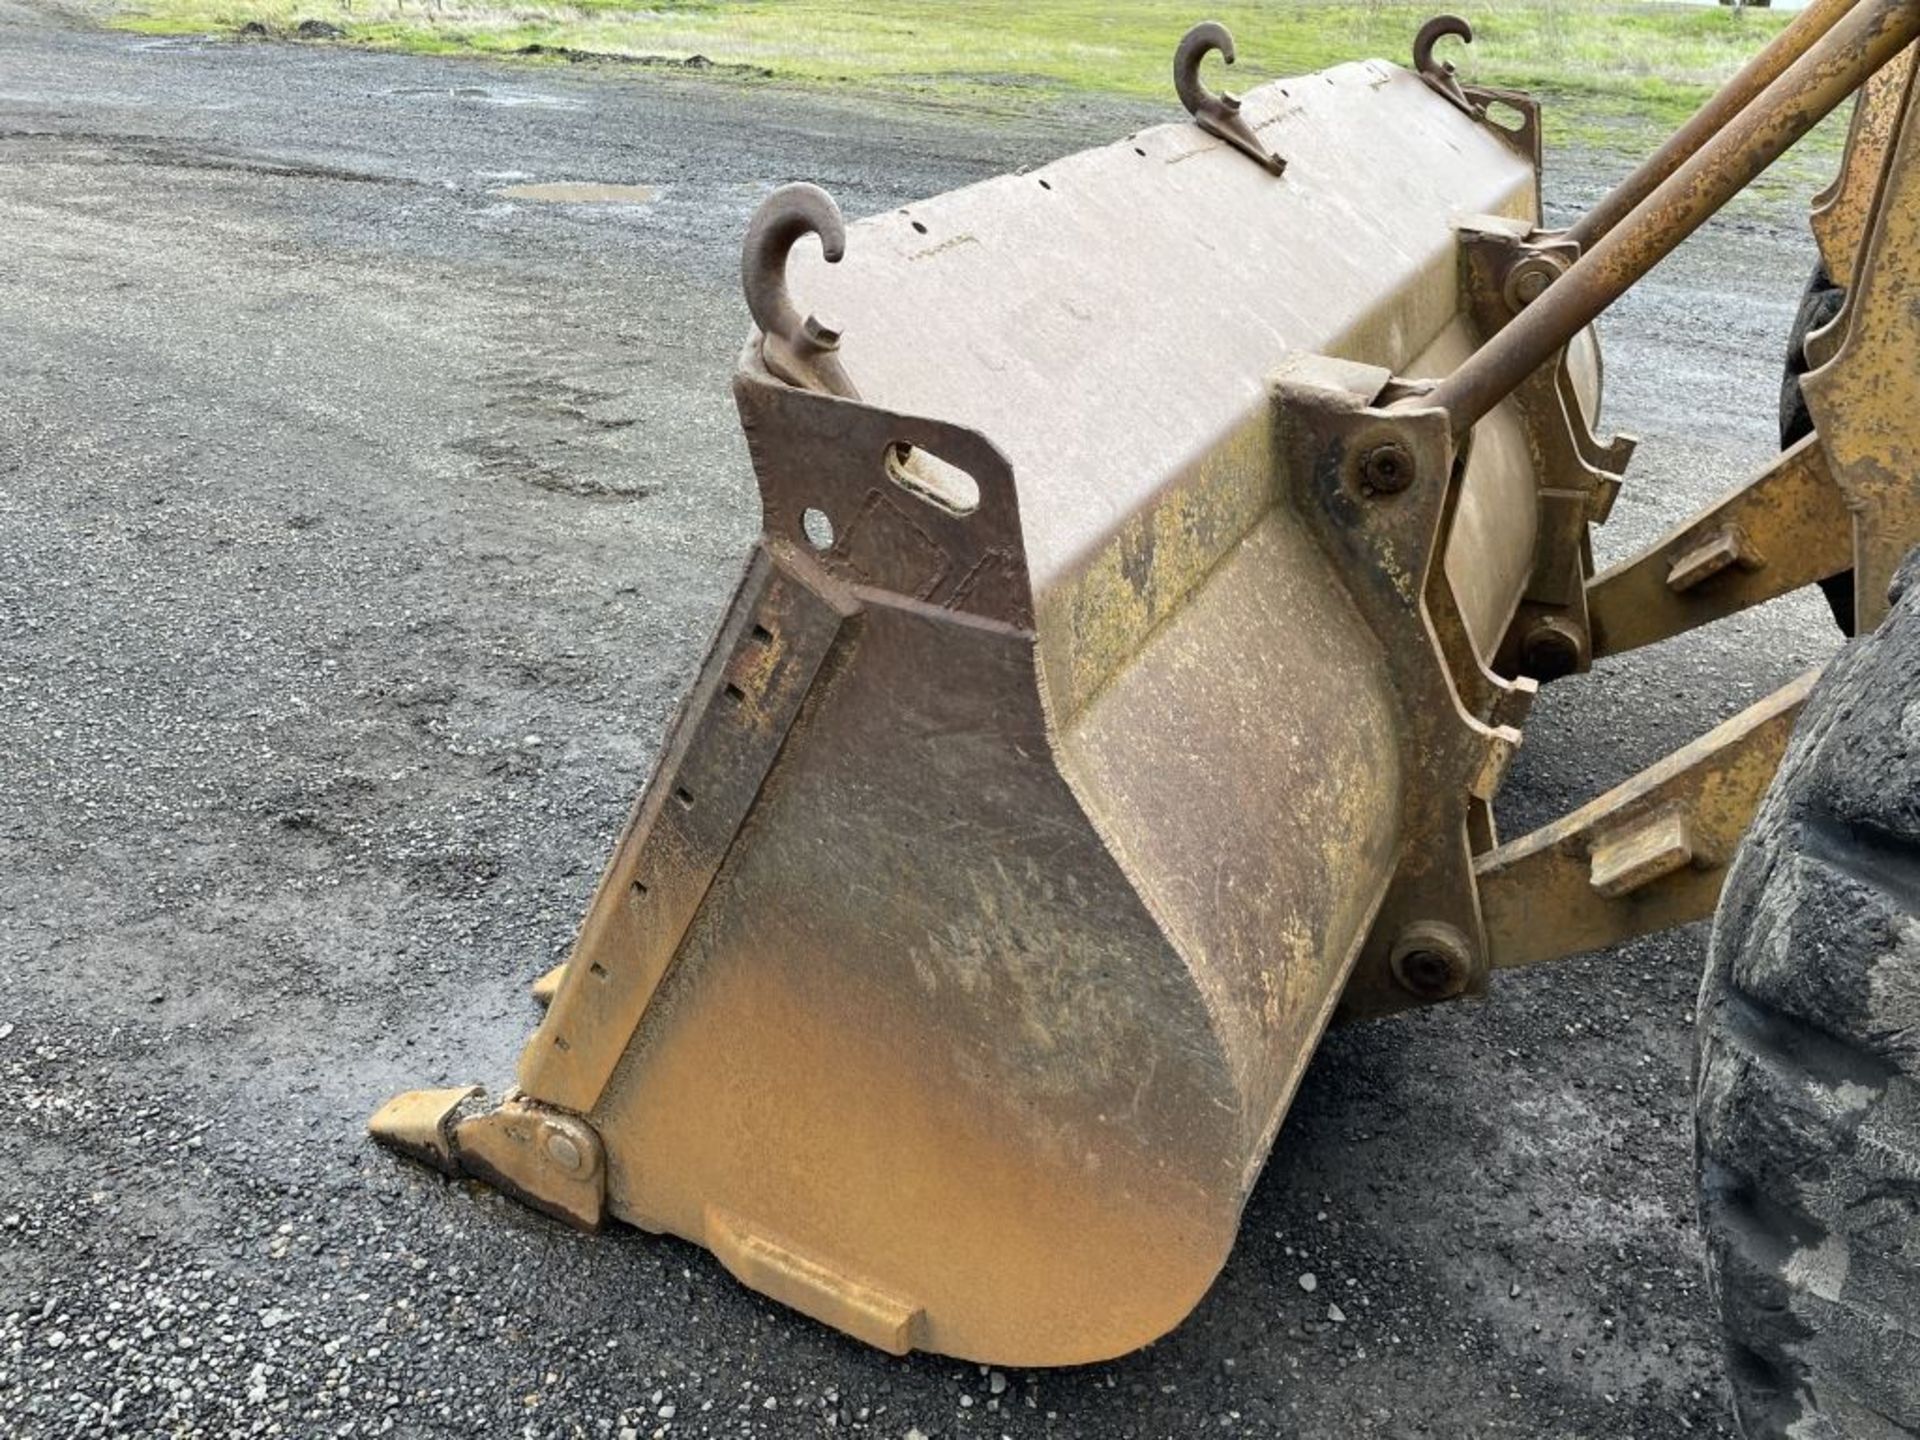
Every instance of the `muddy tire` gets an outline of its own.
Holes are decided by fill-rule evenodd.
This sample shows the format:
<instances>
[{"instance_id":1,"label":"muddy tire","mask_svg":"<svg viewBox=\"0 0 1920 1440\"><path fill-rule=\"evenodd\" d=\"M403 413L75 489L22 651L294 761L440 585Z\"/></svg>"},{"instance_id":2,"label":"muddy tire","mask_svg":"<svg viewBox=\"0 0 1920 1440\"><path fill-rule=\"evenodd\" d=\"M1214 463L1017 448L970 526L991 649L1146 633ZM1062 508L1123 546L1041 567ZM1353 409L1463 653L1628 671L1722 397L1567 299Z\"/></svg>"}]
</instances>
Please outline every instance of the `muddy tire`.
<instances>
[{"instance_id":1,"label":"muddy tire","mask_svg":"<svg viewBox=\"0 0 1920 1440\"><path fill-rule=\"evenodd\" d=\"M1850 645L1815 689L1775 780L1729 874L1714 927L1699 1008L1695 1114L1701 1214L1710 1283L1724 1319L1729 1376L1738 1420L1747 1440L1873 1440L1920 1435L1920 550L1901 571L1902 597L1879 631Z\"/></svg>"},{"instance_id":2,"label":"muddy tire","mask_svg":"<svg viewBox=\"0 0 1920 1440\"><path fill-rule=\"evenodd\" d=\"M1823 263L1816 265L1805 291L1788 340L1779 400L1779 425L1781 449L1787 449L1812 432L1815 427L1802 391L1801 378L1808 368L1804 348L1806 337L1835 319L1845 299L1845 289L1833 283ZM1847 572L1820 582L1837 624L1845 634L1852 635L1855 629L1852 573Z\"/></svg>"}]
</instances>

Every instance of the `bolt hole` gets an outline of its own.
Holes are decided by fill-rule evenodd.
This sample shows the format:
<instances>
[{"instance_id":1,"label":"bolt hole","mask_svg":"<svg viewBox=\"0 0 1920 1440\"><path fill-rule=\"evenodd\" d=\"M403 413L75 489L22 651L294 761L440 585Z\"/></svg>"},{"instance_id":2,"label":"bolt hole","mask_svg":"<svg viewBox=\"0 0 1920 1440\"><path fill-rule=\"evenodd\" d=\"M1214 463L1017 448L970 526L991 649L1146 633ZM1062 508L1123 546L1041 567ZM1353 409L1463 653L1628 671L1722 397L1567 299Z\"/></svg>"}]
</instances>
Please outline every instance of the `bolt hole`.
<instances>
[{"instance_id":1,"label":"bolt hole","mask_svg":"<svg viewBox=\"0 0 1920 1440\"><path fill-rule=\"evenodd\" d=\"M557 1035L553 1037L553 1043L556 1049L562 1052L570 1051L570 1043L562 1036Z\"/></svg>"},{"instance_id":2,"label":"bolt hole","mask_svg":"<svg viewBox=\"0 0 1920 1440\"><path fill-rule=\"evenodd\" d=\"M1052 188L1050 182L1043 178L1038 180L1039 185L1044 189L1051 190Z\"/></svg>"},{"instance_id":3,"label":"bolt hole","mask_svg":"<svg viewBox=\"0 0 1920 1440\"><path fill-rule=\"evenodd\" d=\"M1136 146L1134 149L1134 153L1138 156L1145 157L1147 152L1142 148Z\"/></svg>"},{"instance_id":4,"label":"bolt hole","mask_svg":"<svg viewBox=\"0 0 1920 1440\"><path fill-rule=\"evenodd\" d=\"M1494 125L1510 134L1519 134L1525 130L1527 123L1526 113L1504 101L1490 101L1486 108L1486 116Z\"/></svg>"},{"instance_id":5,"label":"bolt hole","mask_svg":"<svg viewBox=\"0 0 1920 1440\"><path fill-rule=\"evenodd\" d=\"M930 453L902 442L889 446L884 465L889 478L906 490L956 515L970 514L978 508L981 498L978 482L970 473Z\"/></svg>"},{"instance_id":6,"label":"bolt hole","mask_svg":"<svg viewBox=\"0 0 1920 1440\"><path fill-rule=\"evenodd\" d=\"M646 898L649 892L648 887L643 881L635 880L630 887L635 899L642 900Z\"/></svg>"},{"instance_id":7,"label":"bolt hole","mask_svg":"<svg viewBox=\"0 0 1920 1440\"><path fill-rule=\"evenodd\" d=\"M590 963L590 973L596 977L604 980L608 973L605 967L600 963L596 961Z\"/></svg>"},{"instance_id":8,"label":"bolt hole","mask_svg":"<svg viewBox=\"0 0 1920 1440\"><path fill-rule=\"evenodd\" d=\"M684 786L678 786L674 792L675 798L684 809L691 809L694 804L694 797L691 791Z\"/></svg>"},{"instance_id":9,"label":"bolt hole","mask_svg":"<svg viewBox=\"0 0 1920 1440\"><path fill-rule=\"evenodd\" d=\"M910 221L911 227L916 233L923 235L928 234L928 227L923 223L917 220Z\"/></svg>"},{"instance_id":10,"label":"bolt hole","mask_svg":"<svg viewBox=\"0 0 1920 1440\"><path fill-rule=\"evenodd\" d=\"M743 689L736 684L730 682L725 685L724 693L729 700L736 704L743 703L746 697Z\"/></svg>"},{"instance_id":11,"label":"bolt hole","mask_svg":"<svg viewBox=\"0 0 1920 1440\"><path fill-rule=\"evenodd\" d=\"M810 506L802 515L802 530L809 545L817 551L824 552L830 549L834 542L834 529L831 521L824 511Z\"/></svg>"},{"instance_id":12,"label":"bolt hole","mask_svg":"<svg viewBox=\"0 0 1920 1440\"><path fill-rule=\"evenodd\" d=\"M772 631L764 625L756 623L752 628L752 637L755 642L763 645L771 643L774 637Z\"/></svg>"}]
</instances>

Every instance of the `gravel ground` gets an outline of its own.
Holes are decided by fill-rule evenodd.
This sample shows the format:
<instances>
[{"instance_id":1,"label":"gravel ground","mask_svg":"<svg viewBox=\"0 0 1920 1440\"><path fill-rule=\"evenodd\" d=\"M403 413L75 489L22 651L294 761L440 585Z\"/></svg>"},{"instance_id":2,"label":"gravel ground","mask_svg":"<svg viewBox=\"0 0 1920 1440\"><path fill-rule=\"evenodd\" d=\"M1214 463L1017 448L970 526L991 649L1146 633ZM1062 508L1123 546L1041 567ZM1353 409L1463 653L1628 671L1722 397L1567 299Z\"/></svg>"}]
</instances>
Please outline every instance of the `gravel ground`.
<instances>
[{"instance_id":1,"label":"gravel ground","mask_svg":"<svg viewBox=\"0 0 1920 1440\"><path fill-rule=\"evenodd\" d=\"M757 510L725 383L747 323L734 272L744 219L771 183L812 177L860 214L1110 137L1140 113L1097 103L1014 118L727 88L664 73L499 67L297 46L151 41L68 25L0 0L0 1199L0 1429L12 1434L1167 1436L1665 1436L1730 1434L1692 1212L1687 1067L1702 936L1697 929L1500 982L1490 1000L1339 1032L1316 1060L1221 1280L1185 1327L1142 1354L1084 1371L999 1374L937 1358L885 1358L759 1300L694 1247L624 1231L586 1240L478 1187L448 1183L369 1148L362 1125L377 1102L409 1084L505 1078L534 1016L525 986L557 958L737 571ZM1780 345L1812 251L1794 216L1712 230L1609 317L1610 419L1646 441L1602 548L1618 555L1767 456ZM1835 643L1817 601L1802 597L1544 695L1504 804L1509 831L1557 814L1825 656ZM558 179L653 186L642 207L513 204L496 189ZM1555 204L1591 200L1612 163L1554 156Z\"/></svg>"}]
</instances>

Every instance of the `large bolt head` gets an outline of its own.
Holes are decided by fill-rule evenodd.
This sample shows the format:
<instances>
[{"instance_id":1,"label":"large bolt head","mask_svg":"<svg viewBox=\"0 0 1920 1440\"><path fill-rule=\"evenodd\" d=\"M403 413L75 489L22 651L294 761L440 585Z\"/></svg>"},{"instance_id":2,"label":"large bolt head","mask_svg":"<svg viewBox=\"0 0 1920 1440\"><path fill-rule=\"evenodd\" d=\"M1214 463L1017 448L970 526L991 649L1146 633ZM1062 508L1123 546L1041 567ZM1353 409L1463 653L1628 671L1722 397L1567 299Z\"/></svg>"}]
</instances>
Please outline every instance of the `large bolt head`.
<instances>
[{"instance_id":1,"label":"large bolt head","mask_svg":"<svg viewBox=\"0 0 1920 1440\"><path fill-rule=\"evenodd\" d=\"M1540 297L1562 272L1562 264L1542 253L1523 257L1512 265L1504 278L1502 288L1505 301L1509 309L1516 313Z\"/></svg>"},{"instance_id":2,"label":"large bolt head","mask_svg":"<svg viewBox=\"0 0 1920 1440\"><path fill-rule=\"evenodd\" d=\"M1390 967L1397 984L1422 1001L1434 1002L1453 998L1466 991L1476 970L1473 946L1457 928L1439 921L1411 924L1397 939L1390 953Z\"/></svg>"},{"instance_id":3,"label":"large bolt head","mask_svg":"<svg viewBox=\"0 0 1920 1440\"><path fill-rule=\"evenodd\" d=\"M1549 616L1538 621L1528 632L1522 644L1522 658L1526 673L1536 680L1547 681L1562 678L1578 671L1585 655L1585 641L1578 628L1561 617Z\"/></svg>"},{"instance_id":4,"label":"large bolt head","mask_svg":"<svg viewBox=\"0 0 1920 1440\"><path fill-rule=\"evenodd\" d=\"M1405 446L1395 440L1370 447L1361 457L1359 471L1362 487L1373 493L1399 493L1408 488L1415 478L1416 467L1413 455Z\"/></svg>"}]
</instances>

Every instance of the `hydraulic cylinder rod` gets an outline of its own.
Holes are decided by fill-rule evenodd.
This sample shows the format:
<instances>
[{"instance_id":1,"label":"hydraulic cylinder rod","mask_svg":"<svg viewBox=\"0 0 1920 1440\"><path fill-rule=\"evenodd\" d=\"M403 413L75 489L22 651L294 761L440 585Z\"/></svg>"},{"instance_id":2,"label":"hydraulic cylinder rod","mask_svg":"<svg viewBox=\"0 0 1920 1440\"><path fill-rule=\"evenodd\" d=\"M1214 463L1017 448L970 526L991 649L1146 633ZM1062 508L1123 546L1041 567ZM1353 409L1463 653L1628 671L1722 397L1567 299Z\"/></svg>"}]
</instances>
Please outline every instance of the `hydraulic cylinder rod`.
<instances>
[{"instance_id":1,"label":"hydraulic cylinder rod","mask_svg":"<svg viewBox=\"0 0 1920 1440\"><path fill-rule=\"evenodd\" d=\"M1920 0L1860 0L1848 14L1576 262L1500 332L1432 390L1402 403L1445 408L1457 440L1477 422L1799 139L1920 34Z\"/></svg>"},{"instance_id":2,"label":"hydraulic cylinder rod","mask_svg":"<svg viewBox=\"0 0 1920 1440\"><path fill-rule=\"evenodd\" d=\"M1819 40L1858 2L1854 0L1813 0L1651 156L1563 233L1565 238L1578 244L1584 253L1719 132Z\"/></svg>"}]
</instances>

